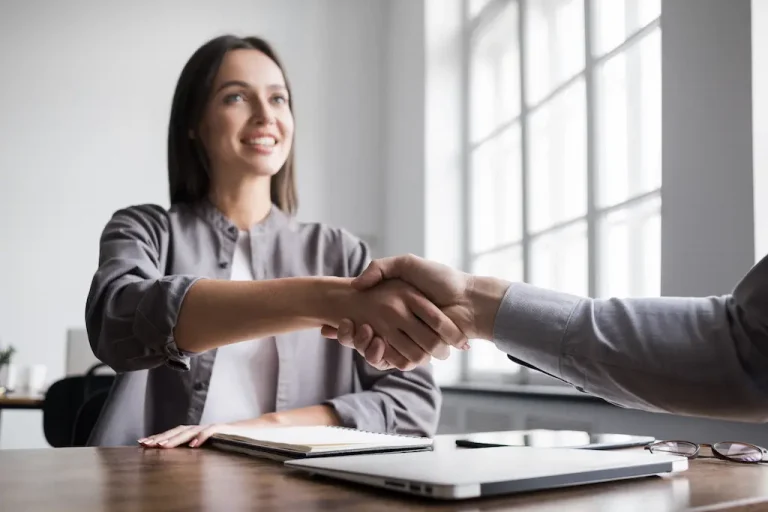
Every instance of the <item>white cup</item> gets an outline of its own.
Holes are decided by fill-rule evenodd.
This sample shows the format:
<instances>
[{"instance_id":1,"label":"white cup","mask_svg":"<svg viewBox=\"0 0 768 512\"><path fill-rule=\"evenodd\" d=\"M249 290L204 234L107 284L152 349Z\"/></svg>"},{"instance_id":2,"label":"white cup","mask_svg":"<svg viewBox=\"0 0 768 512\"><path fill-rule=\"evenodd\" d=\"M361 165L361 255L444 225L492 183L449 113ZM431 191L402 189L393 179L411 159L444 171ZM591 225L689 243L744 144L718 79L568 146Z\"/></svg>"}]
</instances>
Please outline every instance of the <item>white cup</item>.
<instances>
[{"instance_id":1,"label":"white cup","mask_svg":"<svg viewBox=\"0 0 768 512\"><path fill-rule=\"evenodd\" d=\"M30 394L40 394L44 391L47 368L45 365L39 364L29 366L27 388Z\"/></svg>"},{"instance_id":2,"label":"white cup","mask_svg":"<svg viewBox=\"0 0 768 512\"><path fill-rule=\"evenodd\" d=\"M5 381L4 386L9 390L16 390L17 383L18 377L18 368L15 364L10 364L6 366L5 372Z\"/></svg>"}]
</instances>

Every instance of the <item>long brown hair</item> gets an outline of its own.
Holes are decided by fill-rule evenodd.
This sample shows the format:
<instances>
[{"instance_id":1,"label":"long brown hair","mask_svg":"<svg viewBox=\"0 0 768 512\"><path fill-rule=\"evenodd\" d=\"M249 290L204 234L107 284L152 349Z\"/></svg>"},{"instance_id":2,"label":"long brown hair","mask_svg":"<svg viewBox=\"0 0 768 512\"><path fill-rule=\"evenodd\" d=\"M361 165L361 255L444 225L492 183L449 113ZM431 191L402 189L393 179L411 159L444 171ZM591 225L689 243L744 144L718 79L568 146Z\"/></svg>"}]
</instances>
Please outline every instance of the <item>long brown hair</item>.
<instances>
[{"instance_id":1,"label":"long brown hair","mask_svg":"<svg viewBox=\"0 0 768 512\"><path fill-rule=\"evenodd\" d=\"M283 66L269 43L259 37L248 37L242 38L231 35L223 35L208 41L195 52L184 67L179 78L173 98L168 135L168 172L171 204L196 202L207 197L210 190L210 182L208 158L198 137L190 138L190 131L196 133L218 71L227 52L238 49L255 49L267 55L282 70L286 83L289 107L293 113L291 90ZM294 151L293 146L284 164L271 180L271 201L288 214L294 214L299 206L295 181Z\"/></svg>"}]
</instances>

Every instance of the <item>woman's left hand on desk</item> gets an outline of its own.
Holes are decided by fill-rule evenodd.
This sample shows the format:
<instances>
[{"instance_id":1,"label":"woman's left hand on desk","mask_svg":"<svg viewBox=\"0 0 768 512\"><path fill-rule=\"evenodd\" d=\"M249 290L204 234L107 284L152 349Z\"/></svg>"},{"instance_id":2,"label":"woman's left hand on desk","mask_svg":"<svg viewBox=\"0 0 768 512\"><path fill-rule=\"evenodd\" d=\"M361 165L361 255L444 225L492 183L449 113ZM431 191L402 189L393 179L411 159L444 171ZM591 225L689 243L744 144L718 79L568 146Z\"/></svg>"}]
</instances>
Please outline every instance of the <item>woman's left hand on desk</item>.
<instances>
[{"instance_id":1,"label":"woman's left hand on desk","mask_svg":"<svg viewBox=\"0 0 768 512\"><path fill-rule=\"evenodd\" d=\"M195 448L200 446L214 434L229 426L226 424L211 424L209 425L181 425L165 432L144 438L138 441L141 446L148 448L174 448L186 444L190 447ZM266 414L255 420L249 420L248 426L253 428L278 426L278 421L269 414Z\"/></svg>"}]
</instances>

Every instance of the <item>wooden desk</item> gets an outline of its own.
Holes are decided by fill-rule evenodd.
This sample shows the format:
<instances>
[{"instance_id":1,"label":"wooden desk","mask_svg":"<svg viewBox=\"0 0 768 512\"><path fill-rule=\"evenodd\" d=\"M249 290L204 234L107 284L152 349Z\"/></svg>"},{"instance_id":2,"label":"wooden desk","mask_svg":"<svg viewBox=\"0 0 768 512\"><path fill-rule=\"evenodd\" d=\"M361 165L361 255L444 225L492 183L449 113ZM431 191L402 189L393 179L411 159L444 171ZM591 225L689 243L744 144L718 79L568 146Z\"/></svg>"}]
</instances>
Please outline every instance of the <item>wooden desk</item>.
<instances>
[{"instance_id":1,"label":"wooden desk","mask_svg":"<svg viewBox=\"0 0 768 512\"><path fill-rule=\"evenodd\" d=\"M76 448L0 451L0 509L18 512L48 510L85 512L99 510L122 511L176 511L199 510L222 511L255 510L298 511L350 511L483 510L566 511L573 512L588 511L655 512L693 508L700 512L712 510L768 510L768 466L750 466L705 459L693 462L689 471L672 477L653 477L508 497L445 503L397 495L378 490L330 480L312 479L284 468L280 463L206 449L187 449L145 450L138 447L120 448Z\"/></svg>"},{"instance_id":2,"label":"wooden desk","mask_svg":"<svg viewBox=\"0 0 768 512\"><path fill-rule=\"evenodd\" d=\"M41 409L44 401L44 397L40 395L17 394L13 393L6 395L0 395L0 410L7 409Z\"/></svg>"}]
</instances>

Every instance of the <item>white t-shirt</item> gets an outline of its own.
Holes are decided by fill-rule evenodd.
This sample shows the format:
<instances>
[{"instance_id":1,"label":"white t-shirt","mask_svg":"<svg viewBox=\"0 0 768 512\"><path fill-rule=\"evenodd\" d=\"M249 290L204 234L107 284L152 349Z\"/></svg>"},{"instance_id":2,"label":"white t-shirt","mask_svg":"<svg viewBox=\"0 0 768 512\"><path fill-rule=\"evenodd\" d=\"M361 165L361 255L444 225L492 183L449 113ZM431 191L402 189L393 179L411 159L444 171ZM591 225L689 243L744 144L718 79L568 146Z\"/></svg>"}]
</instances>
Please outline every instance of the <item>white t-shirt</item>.
<instances>
[{"instance_id":1,"label":"white t-shirt","mask_svg":"<svg viewBox=\"0 0 768 512\"><path fill-rule=\"evenodd\" d=\"M206 400L200 424L221 423L255 418L275 410L278 372L279 363L275 339L271 337L231 344L218 348L210 381ZM237 241L232 266L231 280L253 280L251 241L249 231L240 231Z\"/></svg>"}]
</instances>

